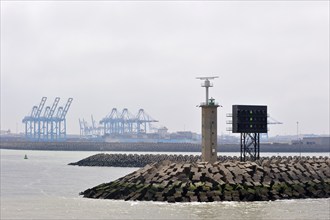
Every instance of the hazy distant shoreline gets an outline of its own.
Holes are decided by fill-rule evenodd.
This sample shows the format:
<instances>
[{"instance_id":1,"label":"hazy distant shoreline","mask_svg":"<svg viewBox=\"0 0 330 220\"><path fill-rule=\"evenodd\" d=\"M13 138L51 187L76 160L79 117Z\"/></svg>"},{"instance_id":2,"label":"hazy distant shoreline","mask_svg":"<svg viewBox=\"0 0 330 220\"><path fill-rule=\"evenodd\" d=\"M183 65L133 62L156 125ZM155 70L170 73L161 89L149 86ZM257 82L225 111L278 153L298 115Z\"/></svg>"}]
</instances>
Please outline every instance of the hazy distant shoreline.
<instances>
[{"instance_id":1,"label":"hazy distant shoreline","mask_svg":"<svg viewBox=\"0 0 330 220\"><path fill-rule=\"evenodd\" d=\"M1 140L0 145L0 149L30 150L39 150L62 151L134 151L165 152L201 152L201 144L183 143L117 143L95 142L39 142L17 141L5 141ZM324 145L314 145L310 146L306 145L301 145L279 144L276 143L272 144L261 144L260 149L261 152L330 152L330 146ZM221 144L221 142L218 146L218 152L240 152L240 146L233 144Z\"/></svg>"}]
</instances>

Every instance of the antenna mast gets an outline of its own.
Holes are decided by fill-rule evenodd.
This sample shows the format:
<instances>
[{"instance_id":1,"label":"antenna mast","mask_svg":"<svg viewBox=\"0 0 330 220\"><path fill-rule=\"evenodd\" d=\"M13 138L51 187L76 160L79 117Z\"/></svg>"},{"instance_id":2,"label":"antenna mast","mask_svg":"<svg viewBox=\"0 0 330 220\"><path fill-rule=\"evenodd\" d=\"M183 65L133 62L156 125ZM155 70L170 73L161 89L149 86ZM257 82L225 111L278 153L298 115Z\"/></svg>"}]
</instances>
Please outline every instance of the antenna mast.
<instances>
[{"instance_id":1,"label":"antenna mast","mask_svg":"<svg viewBox=\"0 0 330 220\"><path fill-rule=\"evenodd\" d=\"M216 78L220 78L217 76L213 76L211 77L196 77L196 79L204 80L204 81L201 85L201 86L206 88L206 100L205 105L208 105L209 103L209 87L213 87L213 84L209 81L214 79Z\"/></svg>"}]
</instances>

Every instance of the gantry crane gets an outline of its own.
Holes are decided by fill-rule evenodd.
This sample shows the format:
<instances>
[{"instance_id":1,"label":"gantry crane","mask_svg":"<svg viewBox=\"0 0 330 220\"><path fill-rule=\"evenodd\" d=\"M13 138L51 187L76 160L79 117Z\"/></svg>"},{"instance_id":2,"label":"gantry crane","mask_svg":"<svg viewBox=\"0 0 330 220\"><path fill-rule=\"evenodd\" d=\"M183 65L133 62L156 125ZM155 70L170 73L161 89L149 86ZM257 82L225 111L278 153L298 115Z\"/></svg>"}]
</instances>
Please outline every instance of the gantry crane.
<instances>
[{"instance_id":1,"label":"gantry crane","mask_svg":"<svg viewBox=\"0 0 330 220\"><path fill-rule=\"evenodd\" d=\"M144 134L146 133L148 128L150 129L150 123L154 122L158 122L159 121L153 119L150 115L145 112L144 109L139 109L138 113L134 116L133 114L129 112L127 108L124 108L120 114L117 109L118 108L113 108L110 113L98 123L103 124L104 134L104 135L117 134Z\"/></svg>"},{"instance_id":2,"label":"gantry crane","mask_svg":"<svg viewBox=\"0 0 330 220\"><path fill-rule=\"evenodd\" d=\"M30 115L23 118L22 122L25 123L25 134L27 139L35 141L54 141L65 140L66 136L66 118L65 118L73 99L69 98L64 108L61 107L57 108L59 102L60 98L56 97L51 108L49 105L44 108L47 98L43 96L39 106L33 106L32 111ZM56 108L57 112L55 116L54 115Z\"/></svg>"}]
</instances>

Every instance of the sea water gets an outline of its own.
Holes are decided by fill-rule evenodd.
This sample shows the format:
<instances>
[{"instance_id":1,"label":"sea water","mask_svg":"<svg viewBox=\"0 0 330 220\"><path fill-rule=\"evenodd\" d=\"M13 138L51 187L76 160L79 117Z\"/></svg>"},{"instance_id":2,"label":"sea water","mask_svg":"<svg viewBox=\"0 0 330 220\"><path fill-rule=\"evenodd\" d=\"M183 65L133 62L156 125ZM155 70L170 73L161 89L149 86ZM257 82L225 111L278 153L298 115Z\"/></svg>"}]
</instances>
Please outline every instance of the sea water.
<instances>
[{"instance_id":1,"label":"sea water","mask_svg":"<svg viewBox=\"0 0 330 220\"><path fill-rule=\"evenodd\" d=\"M66 165L97 153L97 152L31 151L17 150L0 150L1 156L1 204L0 219L268 219L330 219L330 199L315 199L285 200L262 202L224 202L202 203L178 203L129 201L107 200L101 200L82 198L78 193L99 184L112 181L134 171L139 168L97 167L83 167ZM293 156L296 154L276 153L269 153L260 156ZM302 156L329 156L329 153L309 153ZM225 153L231 156L238 156L238 153ZM25 153L29 159L24 159ZM188 155L197 153L184 153ZM130 153L128 152L116 152L120 153Z\"/></svg>"}]
</instances>

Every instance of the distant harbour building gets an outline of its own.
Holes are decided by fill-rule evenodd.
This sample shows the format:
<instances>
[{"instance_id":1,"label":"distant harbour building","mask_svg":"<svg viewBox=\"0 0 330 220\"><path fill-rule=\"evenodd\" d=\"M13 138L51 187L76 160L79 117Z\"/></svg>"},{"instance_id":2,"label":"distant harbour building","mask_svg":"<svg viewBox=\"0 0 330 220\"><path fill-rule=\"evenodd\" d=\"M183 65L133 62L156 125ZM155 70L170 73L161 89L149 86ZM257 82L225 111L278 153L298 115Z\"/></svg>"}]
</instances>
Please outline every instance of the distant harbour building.
<instances>
[{"instance_id":1,"label":"distant harbour building","mask_svg":"<svg viewBox=\"0 0 330 220\"><path fill-rule=\"evenodd\" d=\"M324 137L304 137L302 140L302 144L305 145L326 145L330 146L330 136L326 137L326 136Z\"/></svg>"}]
</instances>

